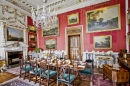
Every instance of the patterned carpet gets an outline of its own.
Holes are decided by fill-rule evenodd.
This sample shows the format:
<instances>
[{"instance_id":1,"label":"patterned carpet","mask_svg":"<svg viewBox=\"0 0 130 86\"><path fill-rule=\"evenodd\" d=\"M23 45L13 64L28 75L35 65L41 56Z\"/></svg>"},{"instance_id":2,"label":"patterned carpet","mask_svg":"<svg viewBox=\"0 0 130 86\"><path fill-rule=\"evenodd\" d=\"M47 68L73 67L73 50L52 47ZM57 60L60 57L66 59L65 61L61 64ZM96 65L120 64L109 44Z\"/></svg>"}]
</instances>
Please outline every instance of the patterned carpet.
<instances>
[{"instance_id":1,"label":"patterned carpet","mask_svg":"<svg viewBox=\"0 0 130 86\"><path fill-rule=\"evenodd\" d=\"M6 72L17 75L21 74L20 73L20 67L14 67L16 68L11 68L6 70Z\"/></svg>"},{"instance_id":2,"label":"patterned carpet","mask_svg":"<svg viewBox=\"0 0 130 86\"><path fill-rule=\"evenodd\" d=\"M95 85L92 86L112 86L112 81L108 79L103 80L103 75L101 74L96 74L95 76L96 80L94 81Z\"/></svg>"},{"instance_id":3,"label":"patterned carpet","mask_svg":"<svg viewBox=\"0 0 130 86\"><path fill-rule=\"evenodd\" d=\"M33 81L29 82L29 80L27 79L23 80L23 78L15 77L17 78L14 78L5 82L0 84L0 86L39 86L38 82L37 85L36 83L35 85Z\"/></svg>"}]
</instances>

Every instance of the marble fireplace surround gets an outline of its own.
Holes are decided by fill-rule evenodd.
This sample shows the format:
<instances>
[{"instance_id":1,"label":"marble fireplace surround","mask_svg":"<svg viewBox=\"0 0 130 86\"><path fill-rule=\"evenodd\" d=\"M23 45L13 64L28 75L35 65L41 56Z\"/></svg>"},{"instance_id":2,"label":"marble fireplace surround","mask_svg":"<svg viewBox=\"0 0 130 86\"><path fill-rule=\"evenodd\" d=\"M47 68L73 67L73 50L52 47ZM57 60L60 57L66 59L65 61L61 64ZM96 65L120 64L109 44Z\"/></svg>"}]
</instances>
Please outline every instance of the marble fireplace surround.
<instances>
[{"instance_id":1,"label":"marble fireplace surround","mask_svg":"<svg viewBox=\"0 0 130 86\"><path fill-rule=\"evenodd\" d=\"M26 27L23 29L22 29L24 33L24 38L23 36L24 40L23 42L15 41L6 41L6 31L5 30L8 25L4 22L2 21L0 21L0 33L1 31L0 36L0 60L5 60L5 65L8 66L9 66L8 63L8 52L16 52L21 51L23 53L23 57L27 56L28 46L27 40L28 40L26 29L28 29Z\"/></svg>"}]
</instances>

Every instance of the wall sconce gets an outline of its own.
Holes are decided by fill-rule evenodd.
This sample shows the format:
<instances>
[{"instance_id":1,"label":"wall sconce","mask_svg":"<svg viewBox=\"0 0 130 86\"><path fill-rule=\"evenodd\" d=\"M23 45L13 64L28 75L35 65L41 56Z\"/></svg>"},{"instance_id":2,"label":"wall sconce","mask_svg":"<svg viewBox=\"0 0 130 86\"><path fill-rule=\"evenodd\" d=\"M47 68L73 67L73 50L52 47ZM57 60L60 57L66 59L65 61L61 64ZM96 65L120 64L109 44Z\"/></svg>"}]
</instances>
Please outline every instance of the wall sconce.
<instances>
[{"instance_id":1,"label":"wall sconce","mask_svg":"<svg viewBox=\"0 0 130 86\"><path fill-rule=\"evenodd\" d=\"M128 10L127 16L128 24L130 24L130 7Z\"/></svg>"}]
</instances>

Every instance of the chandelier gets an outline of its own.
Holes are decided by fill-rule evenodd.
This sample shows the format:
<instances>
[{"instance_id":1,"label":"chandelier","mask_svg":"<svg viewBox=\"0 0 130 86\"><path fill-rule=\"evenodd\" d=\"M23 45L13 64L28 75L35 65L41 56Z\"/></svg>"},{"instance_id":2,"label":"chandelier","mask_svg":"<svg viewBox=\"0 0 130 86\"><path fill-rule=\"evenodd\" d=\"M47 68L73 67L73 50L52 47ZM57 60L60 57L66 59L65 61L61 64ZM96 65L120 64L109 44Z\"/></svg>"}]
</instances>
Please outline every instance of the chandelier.
<instances>
[{"instance_id":1,"label":"chandelier","mask_svg":"<svg viewBox=\"0 0 130 86\"><path fill-rule=\"evenodd\" d=\"M31 10L32 14L33 25L37 27L38 29L40 25L40 27L45 27L49 28L52 27L52 28L56 26L58 21L57 15L54 8L53 12L51 12L50 7L51 6L47 7L44 5L43 5L41 9L38 4L37 9L38 10L34 10L32 6L32 12Z\"/></svg>"}]
</instances>

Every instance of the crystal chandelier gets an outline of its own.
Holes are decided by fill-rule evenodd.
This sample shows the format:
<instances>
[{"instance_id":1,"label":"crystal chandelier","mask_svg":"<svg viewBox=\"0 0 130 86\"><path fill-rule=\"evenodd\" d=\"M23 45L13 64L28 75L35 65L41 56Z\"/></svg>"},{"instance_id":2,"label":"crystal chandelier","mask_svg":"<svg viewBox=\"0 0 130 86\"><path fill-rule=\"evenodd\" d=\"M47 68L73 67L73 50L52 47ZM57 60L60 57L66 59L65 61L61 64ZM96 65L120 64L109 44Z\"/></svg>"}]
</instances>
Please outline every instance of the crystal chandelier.
<instances>
[{"instance_id":1,"label":"crystal chandelier","mask_svg":"<svg viewBox=\"0 0 130 86\"><path fill-rule=\"evenodd\" d=\"M38 4L37 9L38 10L34 10L32 7L32 11L30 12L32 12L32 16L33 24L34 25L38 28L40 27L38 26L43 27L47 27L47 28L51 27L55 27L58 21L57 15L55 11L55 8L53 12L51 12L50 7L47 8L44 4L41 9Z\"/></svg>"}]
</instances>

